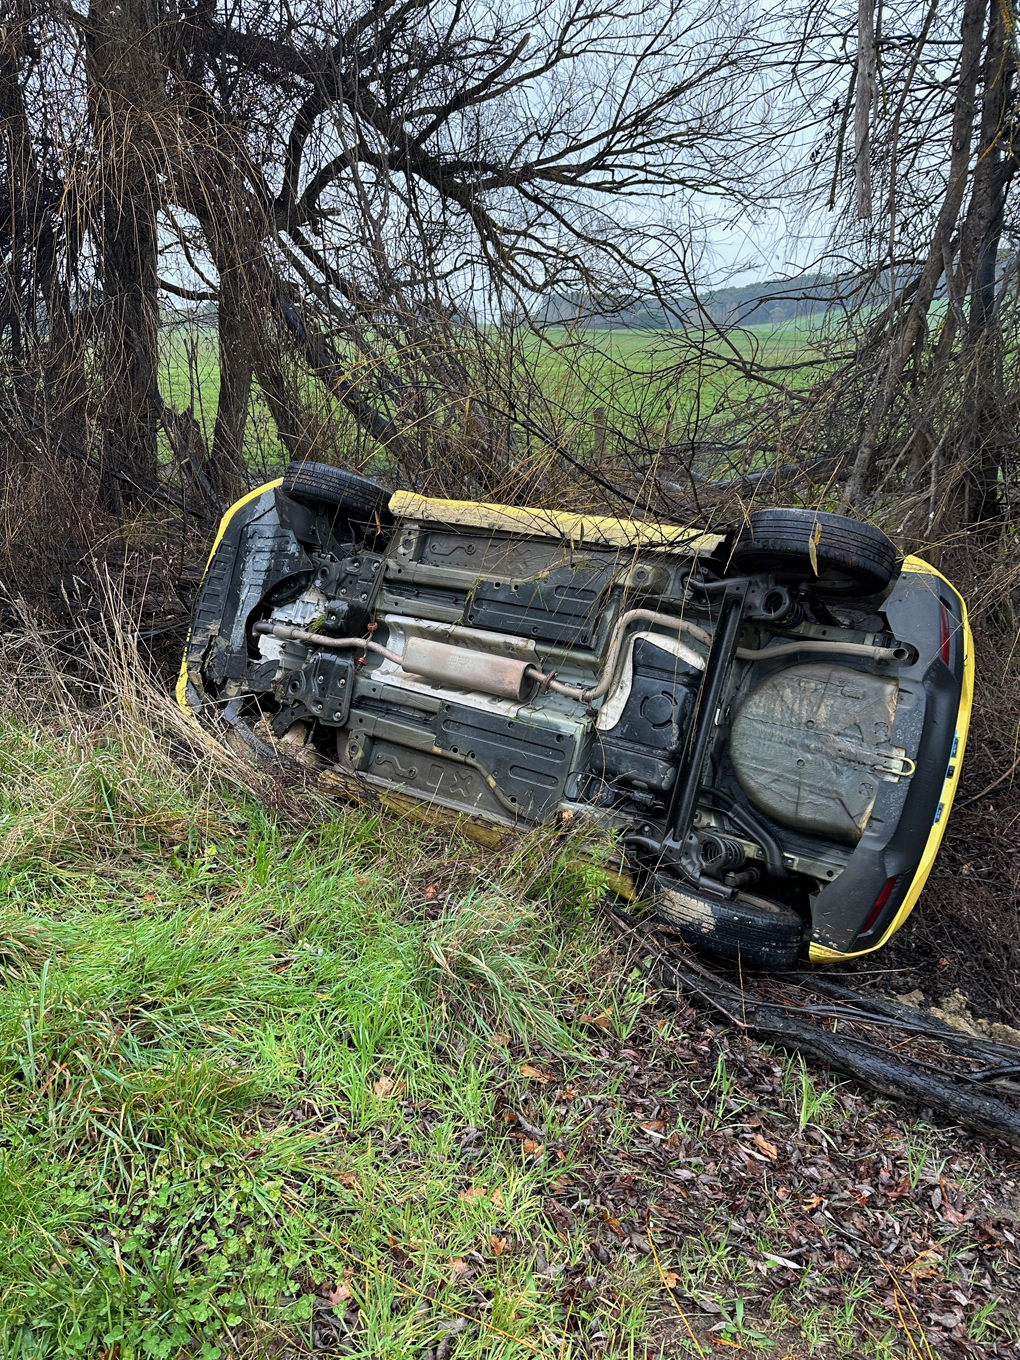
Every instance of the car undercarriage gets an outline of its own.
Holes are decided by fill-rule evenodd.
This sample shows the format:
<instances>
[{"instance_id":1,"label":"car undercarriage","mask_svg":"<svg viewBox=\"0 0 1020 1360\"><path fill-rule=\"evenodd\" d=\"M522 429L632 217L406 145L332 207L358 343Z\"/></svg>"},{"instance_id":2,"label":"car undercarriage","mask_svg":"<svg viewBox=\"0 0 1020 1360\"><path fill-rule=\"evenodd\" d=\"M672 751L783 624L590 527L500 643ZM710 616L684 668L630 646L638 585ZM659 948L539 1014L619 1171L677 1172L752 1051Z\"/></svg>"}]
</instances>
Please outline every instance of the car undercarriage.
<instances>
[{"instance_id":1,"label":"car undercarriage","mask_svg":"<svg viewBox=\"0 0 1020 1360\"><path fill-rule=\"evenodd\" d=\"M921 890L916 880L951 802L966 733L968 632L962 601L950 585L917 558L900 564L888 539L872 526L811 510L763 510L740 532L721 535L625 520L428 498L387 490L343 470L305 464L239 502L224 521L196 609L178 695L190 712L210 715L381 790L396 790L435 809L516 832L549 821L607 839L639 886L682 933L716 950L768 966L859 952L881 944Z\"/></svg>"}]
</instances>

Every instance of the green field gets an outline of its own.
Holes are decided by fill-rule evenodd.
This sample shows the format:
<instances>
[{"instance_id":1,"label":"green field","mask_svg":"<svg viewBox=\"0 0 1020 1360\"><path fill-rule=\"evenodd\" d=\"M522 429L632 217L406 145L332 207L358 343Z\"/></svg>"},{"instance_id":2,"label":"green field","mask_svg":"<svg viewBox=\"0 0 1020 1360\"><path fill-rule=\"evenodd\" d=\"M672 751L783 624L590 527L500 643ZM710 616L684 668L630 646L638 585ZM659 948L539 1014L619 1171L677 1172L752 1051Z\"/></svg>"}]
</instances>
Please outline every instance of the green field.
<instances>
[{"instance_id":1,"label":"green field","mask_svg":"<svg viewBox=\"0 0 1020 1360\"><path fill-rule=\"evenodd\" d=\"M740 370L739 363L751 359L765 365L799 365L817 359L817 329L807 322L789 321L776 326L759 326L732 332L727 340L709 336L715 359L691 354L692 336L680 331L594 330L575 332L553 327L541 339L529 333L513 343L531 377L519 382L521 401L555 437L568 440L581 451L597 445L600 424L654 446L685 425L695 410L704 423L726 418L760 388ZM209 328L165 330L161 347L162 390L177 409L192 409L210 445L218 400L219 378L215 329ZM284 458L269 413L255 385L248 438L250 460L261 467ZM317 422L340 421L343 427L349 419L319 384L307 384L309 408ZM809 382L811 369L784 371L777 377L795 389ZM352 360L351 375L364 378L364 359ZM505 350L504 337L499 337L497 347Z\"/></svg>"}]
</instances>

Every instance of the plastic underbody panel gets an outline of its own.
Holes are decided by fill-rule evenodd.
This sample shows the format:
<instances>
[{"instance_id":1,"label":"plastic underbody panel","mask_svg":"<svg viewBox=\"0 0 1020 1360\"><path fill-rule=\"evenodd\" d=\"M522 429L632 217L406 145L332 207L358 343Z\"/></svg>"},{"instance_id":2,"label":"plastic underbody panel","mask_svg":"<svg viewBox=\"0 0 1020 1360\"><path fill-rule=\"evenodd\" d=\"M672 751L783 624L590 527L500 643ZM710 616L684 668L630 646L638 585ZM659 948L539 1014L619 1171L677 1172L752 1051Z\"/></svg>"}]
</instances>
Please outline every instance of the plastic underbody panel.
<instances>
[{"instance_id":1,"label":"plastic underbody panel","mask_svg":"<svg viewBox=\"0 0 1020 1360\"><path fill-rule=\"evenodd\" d=\"M398 656L414 638L521 662L566 685L588 689L598 684L621 616L634 608L692 620L704 635L714 628L719 610L709 597L692 594L687 580L698 559L688 550L576 545L550 536L411 520L369 544L314 516L273 487L234 509L211 560L189 637L181 694L193 711L207 706L245 714L280 738L297 732L342 771L456 813L517 829L565 813L652 844L664 836L700 708L711 654L699 637L653 622L636 622L623 637L611 688L592 703L547 690L525 703L414 675L393 659L357 649L334 651L252 632L256 621L338 636L369 637ZM733 664L710 735L708 779L718 795L699 804L691 835L721 838L759 894L773 892L811 921L813 940L837 952L857 942L883 884L898 879L883 916L867 925L872 936L889 921L919 864L944 777L959 703L963 648L946 663L937 651L939 616L929 608L930 582L905 575L894 586L873 626L821 624L795 619L778 634L749 617L739 640L744 648L821 637L856 640L888 633L914 644L918 660L893 675L864 660L829 656ZM778 847L784 869L773 882L766 867L770 837Z\"/></svg>"},{"instance_id":2,"label":"plastic underbody panel","mask_svg":"<svg viewBox=\"0 0 1020 1360\"><path fill-rule=\"evenodd\" d=\"M889 745L898 700L898 685L892 677L869 674L837 664L793 666L770 677L749 694L732 722L730 742L731 758L740 786L756 807L787 827L855 845L865 830L876 799L879 781L891 774L895 779L902 755Z\"/></svg>"}]
</instances>

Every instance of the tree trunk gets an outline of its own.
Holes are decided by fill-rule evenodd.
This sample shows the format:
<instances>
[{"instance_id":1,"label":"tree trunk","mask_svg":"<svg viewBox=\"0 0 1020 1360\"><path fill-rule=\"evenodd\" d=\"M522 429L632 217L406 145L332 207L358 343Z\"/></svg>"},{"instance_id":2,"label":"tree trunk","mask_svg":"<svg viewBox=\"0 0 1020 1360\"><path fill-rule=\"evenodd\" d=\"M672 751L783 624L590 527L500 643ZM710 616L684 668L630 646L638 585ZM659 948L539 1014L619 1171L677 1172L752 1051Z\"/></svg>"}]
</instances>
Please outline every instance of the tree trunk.
<instances>
[{"instance_id":1,"label":"tree trunk","mask_svg":"<svg viewBox=\"0 0 1020 1360\"><path fill-rule=\"evenodd\" d=\"M91 117L99 170L93 207L101 258L103 379L103 495L106 507L117 512L124 501L137 503L143 491L156 485L158 410L154 399L158 358L158 177L160 170L158 118L166 102L164 75L158 56L159 0L121 0L116 6L93 0L89 13L87 68Z\"/></svg>"},{"instance_id":2,"label":"tree trunk","mask_svg":"<svg viewBox=\"0 0 1020 1360\"><path fill-rule=\"evenodd\" d=\"M260 351L256 361L258 382L276 427L278 436L291 460L299 461L314 460L318 451L316 447L316 426L312 424L307 413L302 414L278 360Z\"/></svg>"},{"instance_id":3,"label":"tree trunk","mask_svg":"<svg viewBox=\"0 0 1020 1360\"><path fill-rule=\"evenodd\" d=\"M992 530L1001 518L999 478L1002 457L1011 442L1009 431L1004 427L1003 338L994 304L997 257L1002 234L1006 200L1017 165L1008 133L1014 94L1015 72L1012 42L1007 40L1002 5L991 5L982 77L980 137L971 199L961 237L961 276L970 289L970 309L965 332L960 336L967 387L964 428L967 434L960 452L957 510L961 524Z\"/></svg>"},{"instance_id":4,"label":"tree trunk","mask_svg":"<svg viewBox=\"0 0 1020 1360\"><path fill-rule=\"evenodd\" d=\"M854 124L855 142L855 183L858 219L870 219L872 215L872 197L870 143L870 119L875 90L876 55L875 46L874 0L859 0L857 73Z\"/></svg>"},{"instance_id":5,"label":"tree trunk","mask_svg":"<svg viewBox=\"0 0 1020 1360\"><path fill-rule=\"evenodd\" d=\"M925 325L939 281L945 269L945 246L954 232L970 178L973 128L984 32L984 20L989 0L965 0L961 24L960 68L953 111L952 148L945 193L935 226L931 244L910 308L902 324L888 338L888 356L875 398L869 410L847 490L847 501L859 505L865 500L881 427L893 401L905 367Z\"/></svg>"},{"instance_id":6,"label":"tree trunk","mask_svg":"<svg viewBox=\"0 0 1020 1360\"><path fill-rule=\"evenodd\" d=\"M218 296L218 343L220 378L219 395L208 474L212 485L223 500L229 501L243 488L246 479L245 442L253 373L252 348L252 310L244 285L245 281L240 264L222 262L220 266Z\"/></svg>"}]
</instances>

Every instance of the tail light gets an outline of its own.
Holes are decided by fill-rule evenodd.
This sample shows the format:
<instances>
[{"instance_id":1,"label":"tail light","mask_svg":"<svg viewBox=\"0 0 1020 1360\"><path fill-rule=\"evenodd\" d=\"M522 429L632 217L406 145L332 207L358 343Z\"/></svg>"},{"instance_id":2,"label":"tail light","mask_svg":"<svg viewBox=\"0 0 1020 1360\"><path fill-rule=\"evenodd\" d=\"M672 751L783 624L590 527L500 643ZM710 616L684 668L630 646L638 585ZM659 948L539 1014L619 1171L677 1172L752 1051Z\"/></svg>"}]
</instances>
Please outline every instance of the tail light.
<instances>
[{"instance_id":1,"label":"tail light","mask_svg":"<svg viewBox=\"0 0 1020 1360\"><path fill-rule=\"evenodd\" d=\"M941 656L944 663L948 666L950 661L950 656L952 621L950 613L945 604L942 602L940 612L941 634Z\"/></svg>"},{"instance_id":2,"label":"tail light","mask_svg":"<svg viewBox=\"0 0 1020 1360\"><path fill-rule=\"evenodd\" d=\"M867 934L874 926L891 896L898 879L898 875L889 878L881 890L861 930L860 934Z\"/></svg>"}]
</instances>

